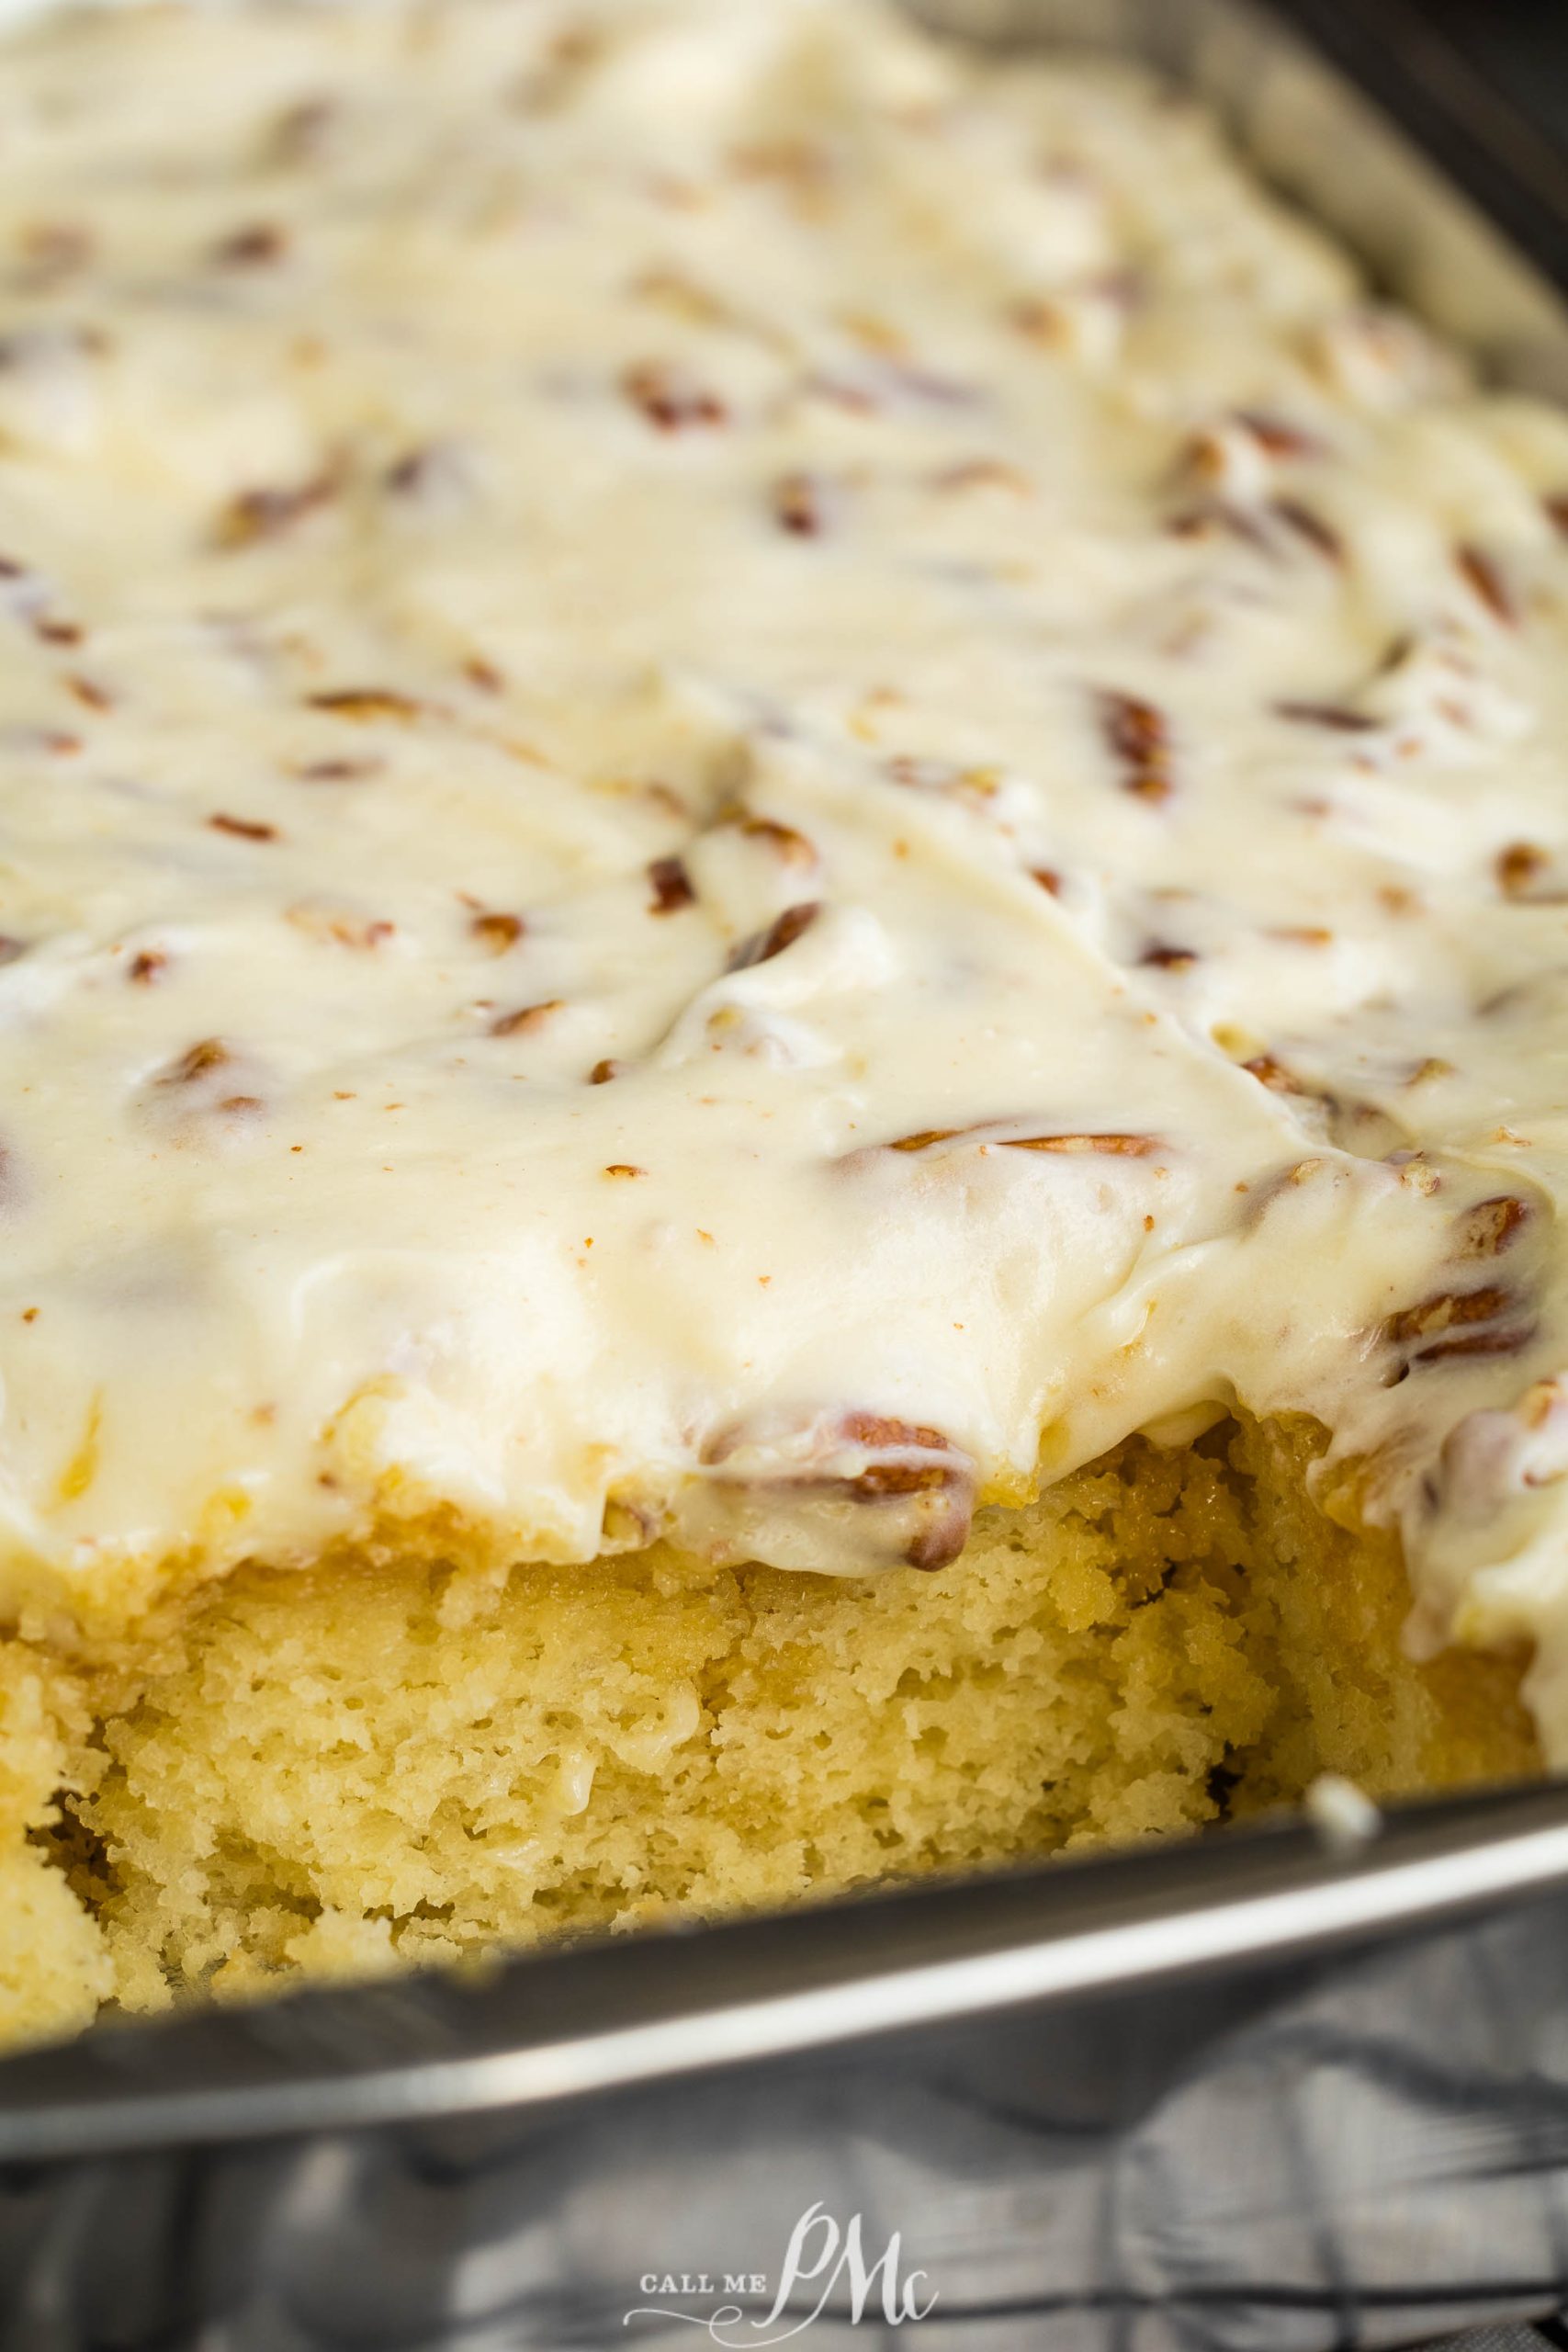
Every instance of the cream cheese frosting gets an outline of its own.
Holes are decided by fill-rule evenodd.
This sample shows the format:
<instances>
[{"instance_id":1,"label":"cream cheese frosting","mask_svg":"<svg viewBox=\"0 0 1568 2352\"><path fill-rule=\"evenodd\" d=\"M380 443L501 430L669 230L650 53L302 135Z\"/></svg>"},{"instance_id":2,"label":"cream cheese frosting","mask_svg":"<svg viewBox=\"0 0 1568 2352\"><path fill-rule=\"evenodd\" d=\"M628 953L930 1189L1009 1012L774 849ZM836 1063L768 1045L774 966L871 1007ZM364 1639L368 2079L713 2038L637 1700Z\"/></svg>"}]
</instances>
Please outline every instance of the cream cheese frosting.
<instances>
[{"instance_id":1,"label":"cream cheese frosting","mask_svg":"<svg viewBox=\"0 0 1568 2352\"><path fill-rule=\"evenodd\" d=\"M711 1555L835 1571L953 1558L976 1498L1018 1498L1137 1428L1177 1441L1229 1404L1318 1414L1407 1539L1418 1641L1529 1639L1544 1741L1568 1761L1568 423L1495 391L1363 291L1349 263L1254 187L1186 105L1103 67L980 61L919 35L870 0L461 0L461 5L72 17L10 40L0 97L0 1585L31 1621L141 1609L165 1578L446 1523L501 1556L580 1561L667 1532Z\"/></svg>"}]
</instances>

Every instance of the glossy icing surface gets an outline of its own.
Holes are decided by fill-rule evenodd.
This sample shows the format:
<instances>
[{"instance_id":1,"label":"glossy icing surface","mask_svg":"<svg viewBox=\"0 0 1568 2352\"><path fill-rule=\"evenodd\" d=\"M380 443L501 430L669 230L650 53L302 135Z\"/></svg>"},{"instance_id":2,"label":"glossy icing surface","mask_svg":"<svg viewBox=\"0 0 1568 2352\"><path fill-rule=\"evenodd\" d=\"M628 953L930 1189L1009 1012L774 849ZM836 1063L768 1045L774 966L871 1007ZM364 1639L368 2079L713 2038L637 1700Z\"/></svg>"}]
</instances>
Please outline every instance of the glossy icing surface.
<instances>
[{"instance_id":1,"label":"glossy icing surface","mask_svg":"<svg viewBox=\"0 0 1568 2352\"><path fill-rule=\"evenodd\" d=\"M975 1496L1016 1497L1140 1426L1177 1437L1228 1401L1320 1414L1407 1532L1421 1639L1532 1637L1546 1737L1568 1755L1568 1270L1561 1237L1568 1007L1568 424L1518 400L1482 394L1410 324L1369 307L1347 262L1252 188L1201 119L1154 91L1080 66L990 68L930 43L865 0L633 0L585 8L471 1L346 12L141 10L14 38L0 82L0 1540L12 1604L132 1611L178 1563L291 1558L434 1511L497 1553L581 1560L667 1529L714 1555L838 1570L952 1557Z\"/></svg>"}]
</instances>

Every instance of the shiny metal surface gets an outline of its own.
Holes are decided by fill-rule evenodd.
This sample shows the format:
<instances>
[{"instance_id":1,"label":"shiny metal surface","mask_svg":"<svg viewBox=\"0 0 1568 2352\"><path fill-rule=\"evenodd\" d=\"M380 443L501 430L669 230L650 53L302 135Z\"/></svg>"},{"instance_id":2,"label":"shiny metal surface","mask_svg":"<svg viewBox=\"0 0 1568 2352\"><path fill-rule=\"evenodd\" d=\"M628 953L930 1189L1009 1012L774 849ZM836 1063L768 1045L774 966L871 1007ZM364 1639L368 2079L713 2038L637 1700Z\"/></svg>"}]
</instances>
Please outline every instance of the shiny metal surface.
<instances>
[{"instance_id":1,"label":"shiny metal surface","mask_svg":"<svg viewBox=\"0 0 1568 2352\"><path fill-rule=\"evenodd\" d=\"M165 2143L62 2161L0 2163L0 2275L9 2281L8 2342L29 2346L197 2344L242 2352L323 2346L675 2346L720 2297L650 2295L648 2276L778 2278L792 2225L815 2204L861 2223L869 2260L891 2243L937 2301L908 2332L922 2352L1005 2345L1055 2352L1395 2344L1472 2320L1545 2309L1568 2274L1568 1794L1555 1789L1427 1809L1390 1824L1386 1855L1324 1856L1302 1827L953 1889L515 1966L473 1994L440 1981L302 2000L152 2031L111 2032L1 2074L8 2146L39 2145L47 2098L72 2109L70 2141L85 2149L117 2106ZM1198 1910L1243 1917L1261 1885L1370 1885L1416 1860L1443 1869L1441 1923L1322 1941L868 2033L843 2041L464 2114L417 2113L419 2068L395 2065L406 2121L326 2129L325 2079L342 2115L383 2111L389 2058L561 2047L588 2018L721 2006L791 1971L819 1984L899 1951L928 1960L968 1941L971 1901L994 1944L1046 1917L1057 1940L1167 1911L1175 1931ZM1535 1894L1467 1921L1446 1910L1478 1899L1466 1859L1513 1846L1527 1818L1544 1875ZM228 2109L235 2138L192 2145L171 2102L202 2083L248 2083ZM892 2329L852 2330L851 2279L840 2278L807 2342L895 2341ZM293 2132L254 2134L254 2093L286 2081L304 2095ZM689 2313L626 2323L626 2312L667 2301ZM804 2281L791 2318L814 2306Z\"/></svg>"},{"instance_id":2,"label":"shiny metal surface","mask_svg":"<svg viewBox=\"0 0 1568 2352\"><path fill-rule=\"evenodd\" d=\"M484 2349L905 2342L922 2352L1318 2352L1391 2345L1550 2309L1568 2293L1568 1789L1540 1789L1409 1809L1371 1846L1330 1850L1306 1825L528 1960L465 1984L431 1979L311 1995L131 2030L0 2065L0 2347L314 2352L320 2346ZM1409 126L1403 137L1281 26L1233 0L919 0L947 30L999 40L1111 42L1195 84L1267 172L1361 249L1377 275L1509 379L1568 393L1568 198L1495 111L1445 107L1401 61L1404 19L1382 1L1291 11ZM891 2262L868 2284L857 2325L854 2270L801 2278L784 2312L761 2324L797 2222L815 2206L842 2237L857 2215L867 2266L896 2253L898 2295L923 2273L920 2316L886 2316ZM664 2291L663 2281L708 2279L713 2291Z\"/></svg>"}]
</instances>

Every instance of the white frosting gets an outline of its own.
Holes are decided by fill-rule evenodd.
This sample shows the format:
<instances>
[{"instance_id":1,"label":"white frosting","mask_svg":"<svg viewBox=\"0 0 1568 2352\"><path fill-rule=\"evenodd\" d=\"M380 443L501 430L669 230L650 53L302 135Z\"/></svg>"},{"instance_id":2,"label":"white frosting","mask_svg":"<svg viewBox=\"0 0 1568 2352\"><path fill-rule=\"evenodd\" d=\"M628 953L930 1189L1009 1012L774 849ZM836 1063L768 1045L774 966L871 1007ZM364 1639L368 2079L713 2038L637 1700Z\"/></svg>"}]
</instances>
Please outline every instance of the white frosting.
<instances>
[{"instance_id":1,"label":"white frosting","mask_svg":"<svg viewBox=\"0 0 1568 2352\"><path fill-rule=\"evenodd\" d=\"M284 1560L443 1508L496 1553L581 1561L667 1527L714 1554L834 1570L953 1553L974 1494L1016 1498L1140 1426L1177 1439L1225 1401L1321 1414L1407 1535L1422 1638L1535 1638L1534 1696L1552 1753L1568 1758L1568 1285L1555 1209L1568 1178L1568 546L1550 503L1568 489L1568 424L1466 381L1414 328L1368 309L1347 263L1252 189L1190 111L1102 72L967 62L860 0L599 0L585 9L464 5L189 16L175 8L36 29L9 45L0 88L0 923L16 951L0 970L0 1535L10 1605L133 1610L175 1568Z\"/></svg>"}]
</instances>

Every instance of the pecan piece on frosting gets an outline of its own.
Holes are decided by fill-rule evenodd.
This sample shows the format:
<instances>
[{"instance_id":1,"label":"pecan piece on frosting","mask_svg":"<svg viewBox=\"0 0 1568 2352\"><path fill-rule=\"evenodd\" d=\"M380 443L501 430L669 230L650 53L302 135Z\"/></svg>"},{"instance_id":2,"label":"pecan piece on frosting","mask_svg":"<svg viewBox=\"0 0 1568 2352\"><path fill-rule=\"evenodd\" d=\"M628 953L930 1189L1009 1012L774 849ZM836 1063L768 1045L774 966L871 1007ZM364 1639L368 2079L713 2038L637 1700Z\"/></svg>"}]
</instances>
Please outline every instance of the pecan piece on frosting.
<instances>
[{"instance_id":1,"label":"pecan piece on frosting","mask_svg":"<svg viewBox=\"0 0 1568 2352\"><path fill-rule=\"evenodd\" d=\"M723 425L728 415L724 401L673 366L649 361L629 368L622 378L622 389L626 396L658 430L669 433Z\"/></svg>"},{"instance_id":2,"label":"pecan piece on frosting","mask_svg":"<svg viewBox=\"0 0 1568 2352\"><path fill-rule=\"evenodd\" d=\"M232 1058L230 1049L220 1038L209 1037L197 1042L162 1074L159 1083L171 1085L192 1083L214 1070L228 1065Z\"/></svg>"},{"instance_id":3,"label":"pecan piece on frosting","mask_svg":"<svg viewBox=\"0 0 1568 2352\"><path fill-rule=\"evenodd\" d=\"M499 1037L533 1034L545 1027L562 1008L562 1000L551 999L530 1004L498 1015L489 1023L488 1034Z\"/></svg>"},{"instance_id":4,"label":"pecan piece on frosting","mask_svg":"<svg viewBox=\"0 0 1568 2352\"><path fill-rule=\"evenodd\" d=\"M252 488L236 493L221 510L215 527L215 543L220 549L233 551L280 537L331 501L338 489L335 477L326 472L296 485Z\"/></svg>"},{"instance_id":5,"label":"pecan piece on frosting","mask_svg":"<svg viewBox=\"0 0 1568 2352\"><path fill-rule=\"evenodd\" d=\"M1119 691L1102 691L1099 696L1102 731L1108 746L1122 765L1123 790L1152 803L1165 802L1173 791L1170 729L1165 715L1154 704Z\"/></svg>"},{"instance_id":6,"label":"pecan piece on frosting","mask_svg":"<svg viewBox=\"0 0 1568 2352\"><path fill-rule=\"evenodd\" d=\"M268 822L241 818L226 812L217 812L208 819L209 828L234 837L258 842L271 842L277 838L277 829Z\"/></svg>"},{"instance_id":7,"label":"pecan piece on frosting","mask_svg":"<svg viewBox=\"0 0 1568 2352\"><path fill-rule=\"evenodd\" d=\"M1377 718L1346 706L1310 699L1289 698L1276 701L1272 707L1277 717L1300 724L1347 733L1363 733L1376 731L1381 723Z\"/></svg>"},{"instance_id":8,"label":"pecan piece on frosting","mask_svg":"<svg viewBox=\"0 0 1568 2352\"><path fill-rule=\"evenodd\" d=\"M829 529L832 516L833 492L821 477L807 471L796 471L782 477L773 487L772 501L773 515L782 529L792 535L806 537L822 537Z\"/></svg>"},{"instance_id":9,"label":"pecan piece on frosting","mask_svg":"<svg viewBox=\"0 0 1568 2352\"><path fill-rule=\"evenodd\" d=\"M750 968L779 956L795 943L816 920L820 911L820 901L804 901L784 909L764 932L752 935L735 950L727 967L733 973Z\"/></svg>"},{"instance_id":10,"label":"pecan piece on frosting","mask_svg":"<svg viewBox=\"0 0 1568 2352\"><path fill-rule=\"evenodd\" d=\"M708 1499L725 1498L734 1540L760 1542L759 1557L782 1557L809 1527L823 1508L841 1513L847 1549L871 1564L905 1565L929 1570L942 1567L958 1555L967 1539L975 1501L975 1466L970 1457L937 1429L855 1408L795 1421L739 1424L719 1433L703 1452Z\"/></svg>"},{"instance_id":11,"label":"pecan piece on frosting","mask_svg":"<svg viewBox=\"0 0 1568 2352\"><path fill-rule=\"evenodd\" d=\"M1529 897L1533 887L1551 865L1551 857L1545 850L1533 843L1517 841L1499 851L1495 860L1495 871L1499 888L1506 897L1517 899Z\"/></svg>"},{"instance_id":12,"label":"pecan piece on frosting","mask_svg":"<svg viewBox=\"0 0 1568 2352\"><path fill-rule=\"evenodd\" d=\"M1292 1094L1305 1094L1310 1091L1303 1080L1274 1055L1266 1051L1245 1060L1238 1067L1271 1091Z\"/></svg>"},{"instance_id":13,"label":"pecan piece on frosting","mask_svg":"<svg viewBox=\"0 0 1568 2352\"><path fill-rule=\"evenodd\" d=\"M696 894L683 861L675 854L652 859L648 867L648 876L653 894L649 911L660 916L669 915L694 904Z\"/></svg>"},{"instance_id":14,"label":"pecan piece on frosting","mask_svg":"<svg viewBox=\"0 0 1568 2352\"><path fill-rule=\"evenodd\" d=\"M347 719L367 722L388 720L408 724L421 716L424 707L416 698L389 687L373 686L326 690L313 693L307 698L310 707Z\"/></svg>"},{"instance_id":15,"label":"pecan piece on frosting","mask_svg":"<svg viewBox=\"0 0 1568 2352\"><path fill-rule=\"evenodd\" d=\"M1496 1256L1514 1246L1531 1213L1527 1203L1517 1196L1503 1194L1488 1197L1472 1205L1459 1218L1460 1255L1467 1257Z\"/></svg>"},{"instance_id":16,"label":"pecan piece on frosting","mask_svg":"<svg viewBox=\"0 0 1568 2352\"><path fill-rule=\"evenodd\" d=\"M500 956L517 944L525 936L525 927L524 919L514 912L503 910L481 910L473 916L469 927L472 936L491 955Z\"/></svg>"},{"instance_id":17,"label":"pecan piece on frosting","mask_svg":"<svg viewBox=\"0 0 1568 2352\"><path fill-rule=\"evenodd\" d=\"M211 259L220 267L248 268L276 265L287 255L289 243L288 231L276 221L256 220L240 227L219 241L211 249Z\"/></svg>"},{"instance_id":18,"label":"pecan piece on frosting","mask_svg":"<svg viewBox=\"0 0 1568 2352\"><path fill-rule=\"evenodd\" d=\"M262 1097L248 1088L255 1083L256 1070L249 1057L216 1036L198 1040L154 1076L151 1101L160 1105L160 1117L175 1119L175 1132L185 1140L197 1132L193 1122L209 1120L216 1112L232 1119L246 1119L266 1108Z\"/></svg>"},{"instance_id":19,"label":"pecan piece on frosting","mask_svg":"<svg viewBox=\"0 0 1568 2352\"><path fill-rule=\"evenodd\" d=\"M1337 530L1314 509L1297 498L1281 496L1269 501L1269 513L1313 550L1333 565L1343 564L1346 553L1345 543Z\"/></svg>"},{"instance_id":20,"label":"pecan piece on frosting","mask_svg":"<svg viewBox=\"0 0 1568 2352\"><path fill-rule=\"evenodd\" d=\"M818 852L809 839L796 829L777 820L745 811L726 821L733 821L743 837L771 849L784 864L812 869L818 864Z\"/></svg>"},{"instance_id":21,"label":"pecan piece on frosting","mask_svg":"<svg viewBox=\"0 0 1568 2352\"><path fill-rule=\"evenodd\" d=\"M1533 1337L1535 1323L1505 1320L1518 1302L1514 1294L1499 1286L1486 1285L1469 1292L1441 1292L1386 1317L1380 1335L1392 1345L1407 1351L1404 1368L1461 1357L1516 1353Z\"/></svg>"},{"instance_id":22,"label":"pecan piece on frosting","mask_svg":"<svg viewBox=\"0 0 1568 2352\"><path fill-rule=\"evenodd\" d=\"M981 1132L976 1128L935 1128L915 1132L906 1136L890 1139L886 1148L901 1153L912 1153L923 1151L937 1144L950 1140L962 1135Z\"/></svg>"},{"instance_id":23,"label":"pecan piece on frosting","mask_svg":"<svg viewBox=\"0 0 1568 2352\"><path fill-rule=\"evenodd\" d=\"M1160 1148L1157 1137L1135 1133L1084 1132L999 1138L1001 1148L1075 1156L1087 1154L1144 1158L1151 1155Z\"/></svg>"},{"instance_id":24,"label":"pecan piece on frosting","mask_svg":"<svg viewBox=\"0 0 1568 2352\"><path fill-rule=\"evenodd\" d=\"M1507 627L1517 627L1521 616L1513 589L1496 559L1473 543L1463 543L1453 551L1456 569L1494 618Z\"/></svg>"},{"instance_id":25,"label":"pecan piece on frosting","mask_svg":"<svg viewBox=\"0 0 1568 2352\"><path fill-rule=\"evenodd\" d=\"M888 1141L885 1148L904 1153L920 1153L942 1143L964 1137L981 1138L994 1148L1069 1156L1096 1154L1139 1158L1150 1156L1160 1148L1158 1138L1147 1135L1103 1131L1066 1131L1020 1136L997 1135L994 1122L984 1122L965 1126L921 1130Z\"/></svg>"}]
</instances>

